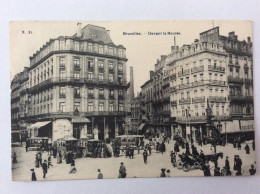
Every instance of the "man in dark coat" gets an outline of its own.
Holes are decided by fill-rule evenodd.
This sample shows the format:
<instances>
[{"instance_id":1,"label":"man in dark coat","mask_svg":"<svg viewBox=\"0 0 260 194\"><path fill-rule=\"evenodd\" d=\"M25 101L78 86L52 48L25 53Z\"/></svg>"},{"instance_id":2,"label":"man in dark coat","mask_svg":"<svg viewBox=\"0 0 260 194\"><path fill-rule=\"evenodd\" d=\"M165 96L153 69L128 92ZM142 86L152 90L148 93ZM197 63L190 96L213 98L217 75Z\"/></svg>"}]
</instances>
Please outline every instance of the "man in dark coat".
<instances>
[{"instance_id":1,"label":"man in dark coat","mask_svg":"<svg viewBox=\"0 0 260 194\"><path fill-rule=\"evenodd\" d=\"M252 146L253 151L255 151L255 141L253 139Z\"/></svg>"},{"instance_id":2,"label":"man in dark coat","mask_svg":"<svg viewBox=\"0 0 260 194\"><path fill-rule=\"evenodd\" d=\"M236 175L238 176L243 175L241 173L242 161L239 157L239 155L237 155L237 162L236 160L237 171L238 171Z\"/></svg>"},{"instance_id":3,"label":"man in dark coat","mask_svg":"<svg viewBox=\"0 0 260 194\"><path fill-rule=\"evenodd\" d=\"M238 140L238 150L241 150L241 140Z\"/></svg>"},{"instance_id":4,"label":"man in dark coat","mask_svg":"<svg viewBox=\"0 0 260 194\"><path fill-rule=\"evenodd\" d=\"M146 148L143 153L143 159L145 164L147 164L147 160L148 154Z\"/></svg>"},{"instance_id":5,"label":"man in dark coat","mask_svg":"<svg viewBox=\"0 0 260 194\"><path fill-rule=\"evenodd\" d=\"M174 152L177 153L181 150L179 150L179 145L176 143L175 142L174 148Z\"/></svg>"},{"instance_id":6,"label":"man in dark coat","mask_svg":"<svg viewBox=\"0 0 260 194\"><path fill-rule=\"evenodd\" d=\"M126 169L122 161L121 163L119 171L119 175L118 178L125 178L127 174L126 171Z\"/></svg>"},{"instance_id":7,"label":"man in dark coat","mask_svg":"<svg viewBox=\"0 0 260 194\"><path fill-rule=\"evenodd\" d=\"M132 159L133 159L134 155L134 149L135 148L131 147L129 149L129 158Z\"/></svg>"},{"instance_id":8,"label":"man in dark coat","mask_svg":"<svg viewBox=\"0 0 260 194\"><path fill-rule=\"evenodd\" d=\"M251 169L249 169L250 176L251 175L255 175L256 171L256 168L255 170L254 165L251 165Z\"/></svg>"},{"instance_id":9,"label":"man in dark coat","mask_svg":"<svg viewBox=\"0 0 260 194\"><path fill-rule=\"evenodd\" d=\"M42 165L43 174L43 178L46 178L47 170L48 168L47 164L47 160L44 160L44 161Z\"/></svg>"},{"instance_id":10,"label":"man in dark coat","mask_svg":"<svg viewBox=\"0 0 260 194\"><path fill-rule=\"evenodd\" d=\"M227 155L225 162L226 175L231 175L230 166L228 158L228 157Z\"/></svg>"},{"instance_id":11,"label":"man in dark coat","mask_svg":"<svg viewBox=\"0 0 260 194\"><path fill-rule=\"evenodd\" d=\"M32 181L37 181L36 175L33 168L32 170L31 168L32 173L31 178Z\"/></svg>"},{"instance_id":12,"label":"man in dark coat","mask_svg":"<svg viewBox=\"0 0 260 194\"><path fill-rule=\"evenodd\" d=\"M164 142L162 142L160 148L161 153L163 154L166 150Z\"/></svg>"},{"instance_id":13,"label":"man in dark coat","mask_svg":"<svg viewBox=\"0 0 260 194\"><path fill-rule=\"evenodd\" d=\"M246 153L246 154L250 154L250 149L247 143L245 147Z\"/></svg>"},{"instance_id":14,"label":"man in dark coat","mask_svg":"<svg viewBox=\"0 0 260 194\"><path fill-rule=\"evenodd\" d=\"M176 168L176 156L174 152L172 150L170 155L171 159L171 162L174 168L175 166Z\"/></svg>"},{"instance_id":15,"label":"man in dark coat","mask_svg":"<svg viewBox=\"0 0 260 194\"><path fill-rule=\"evenodd\" d=\"M210 167L208 163L208 161L206 161L206 162L202 167L203 173L204 171L204 176L211 176Z\"/></svg>"}]
</instances>

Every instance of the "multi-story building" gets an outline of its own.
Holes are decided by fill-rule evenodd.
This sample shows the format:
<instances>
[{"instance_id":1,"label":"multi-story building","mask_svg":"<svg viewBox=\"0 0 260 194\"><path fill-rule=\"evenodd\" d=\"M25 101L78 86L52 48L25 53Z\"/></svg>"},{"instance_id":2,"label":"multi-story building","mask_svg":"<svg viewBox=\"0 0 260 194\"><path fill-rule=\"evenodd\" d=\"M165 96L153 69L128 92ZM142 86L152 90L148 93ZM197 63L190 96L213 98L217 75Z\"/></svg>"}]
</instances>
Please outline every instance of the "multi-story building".
<instances>
[{"instance_id":1,"label":"multi-story building","mask_svg":"<svg viewBox=\"0 0 260 194\"><path fill-rule=\"evenodd\" d=\"M222 132L236 133L244 130L248 130L248 136L252 135L253 127L253 121L252 72L252 65L251 42L239 42L233 32L229 34L229 37L219 36L219 27L200 33L200 40L196 40L190 45L185 45L180 48L174 46L171 53L167 58L167 65L171 67L170 73L171 83L171 114L175 121L172 125L173 134L178 134L189 139L191 138L198 140L210 135L210 131L206 128L207 119L206 115L207 101L213 112L215 124L219 126ZM232 41L236 41L237 47L230 48L230 45L233 45ZM248 72L249 67L250 68L250 76ZM234 59L231 53L235 54ZM246 76L246 80L244 82L244 76ZM175 76L178 79L174 80Z\"/></svg>"},{"instance_id":2,"label":"multi-story building","mask_svg":"<svg viewBox=\"0 0 260 194\"><path fill-rule=\"evenodd\" d=\"M138 134L139 132L139 128L142 122L142 117L141 100L141 96L139 92L137 95L137 96L131 99L131 128L130 126L131 130L131 133L134 134Z\"/></svg>"},{"instance_id":3,"label":"multi-story building","mask_svg":"<svg viewBox=\"0 0 260 194\"><path fill-rule=\"evenodd\" d=\"M20 133L18 121L19 121L20 102L20 84L21 74L23 73L19 73L15 75L11 83L11 140L12 142L19 141L20 141Z\"/></svg>"},{"instance_id":4,"label":"multi-story building","mask_svg":"<svg viewBox=\"0 0 260 194\"><path fill-rule=\"evenodd\" d=\"M211 135L211 133L207 126L208 123L206 109L209 105L213 114L213 124L222 132L230 135L243 133L244 136L253 137L254 126L253 121L253 74L252 43L249 37L247 41L239 41L234 32L230 32L228 38L219 34L219 27L200 33L200 39L196 39L192 44L178 47L175 41L170 54L166 56L161 56L161 59L156 62L154 75L146 83L141 86L143 99L143 108L146 115L148 111L149 93L152 84L154 86L151 90L153 94L151 98L152 105L152 111L153 123L152 127L158 132L164 132L164 135L180 135L188 139L200 140ZM171 124L171 130L168 129Z\"/></svg>"},{"instance_id":5,"label":"multi-story building","mask_svg":"<svg viewBox=\"0 0 260 194\"><path fill-rule=\"evenodd\" d=\"M126 105L126 93L128 86L126 76L126 65L127 59L125 55L125 47L121 45L115 45L110 37L110 31L102 27L92 25L88 25L81 29L80 24L78 24L78 32L73 36L61 36L55 39L51 39L44 45L30 58L29 77L29 90L28 108L26 114L20 118L29 124L30 136L46 136L50 137L54 140L68 136L72 136L76 138L91 137L102 139L109 137L114 137L122 126L124 121Z\"/></svg>"}]
</instances>

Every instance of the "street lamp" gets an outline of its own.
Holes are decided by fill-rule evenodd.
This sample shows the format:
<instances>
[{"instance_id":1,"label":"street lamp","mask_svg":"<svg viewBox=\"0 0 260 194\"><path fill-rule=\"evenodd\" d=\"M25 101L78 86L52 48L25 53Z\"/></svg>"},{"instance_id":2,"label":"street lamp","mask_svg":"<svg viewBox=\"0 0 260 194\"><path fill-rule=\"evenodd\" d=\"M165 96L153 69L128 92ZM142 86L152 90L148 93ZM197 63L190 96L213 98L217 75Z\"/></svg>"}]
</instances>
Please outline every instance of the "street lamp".
<instances>
[{"instance_id":1,"label":"street lamp","mask_svg":"<svg viewBox=\"0 0 260 194\"><path fill-rule=\"evenodd\" d=\"M227 138L227 134L226 129L227 122L224 122L225 128L225 136L226 144L228 144Z\"/></svg>"}]
</instances>

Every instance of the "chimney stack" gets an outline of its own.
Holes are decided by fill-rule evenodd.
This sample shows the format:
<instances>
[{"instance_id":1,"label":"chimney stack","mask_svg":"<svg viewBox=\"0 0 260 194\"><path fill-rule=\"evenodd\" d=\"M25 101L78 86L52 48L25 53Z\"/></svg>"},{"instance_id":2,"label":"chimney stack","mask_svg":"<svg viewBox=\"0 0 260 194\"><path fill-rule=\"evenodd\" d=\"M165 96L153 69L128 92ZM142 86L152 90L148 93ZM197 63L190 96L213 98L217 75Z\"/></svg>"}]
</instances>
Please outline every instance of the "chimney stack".
<instances>
[{"instance_id":1,"label":"chimney stack","mask_svg":"<svg viewBox=\"0 0 260 194\"><path fill-rule=\"evenodd\" d=\"M247 37L247 42L250 43L251 41L251 37Z\"/></svg>"},{"instance_id":2,"label":"chimney stack","mask_svg":"<svg viewBox=\"0 0 260 194\"><path fill-rule=\"evenodd\" d=\"M81 37L82 33L81 35L81 23L79 23L81 22L77 23L77 37Z\"/></svg>"},{"instance_id":3,"label":"chimney stack","mask_svg":"<svg viewBox=\"0 0 260 194\"><path fill-rule=\"evenodd\" d=\"M109 36L110 34L110 30L108 30L106 31Z\"/></svg>"},{"instance_id":4,"label":"chimney stack","mask_svg":"<svg viewBox=\"0 0 260 194\"><path fill-rule=\"evenodd\" d=\"M130 70L130 89L129 87L130 91L130 96L132 100L135 96L134 91L134 77L133 72L133 68L131 65Z\"/></svg>"}]
</instances>

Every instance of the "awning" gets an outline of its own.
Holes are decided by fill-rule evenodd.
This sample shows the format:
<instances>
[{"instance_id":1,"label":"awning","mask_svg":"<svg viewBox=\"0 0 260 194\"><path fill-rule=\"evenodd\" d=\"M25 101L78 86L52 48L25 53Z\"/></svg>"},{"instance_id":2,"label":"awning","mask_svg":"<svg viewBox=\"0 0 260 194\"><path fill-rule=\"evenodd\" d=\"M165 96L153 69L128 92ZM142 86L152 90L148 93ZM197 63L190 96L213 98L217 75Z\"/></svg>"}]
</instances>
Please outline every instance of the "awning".
<instances>
[{"instance_id":1,"label":"awning","mask_svg":"<svg viewBox=\"0 0 260 194\"><path fill-rule=\"evenodd\" d=\"M240 120L240 130L243 131L254 131L254 120Z\"/></svg>"},{"instance_id":2,"label":"awning","mask_svg":"<svg viewBox=\"0 0 260 194\"><path fill-rule=\"evenodd\" d=\"M50 123L52 121L47 121L43 122L37 122L28 127L28 129L31 129L40 128Z\"/></svg>"},{"instance_id":3,"label":"awning","mask_svg":"<svg viewBox=\"0 0 260 194\"><path fill-rule=\"evenodd\" d=\"M221 124L222 124L222 129L221 133L223 134L228 133L232 133L241 132L240 129L239 122L238 120L235 120L231 121L227 121L226 128L223 121Z\"/></svg>"},{"instance_id":4,"label":"awning","mask_svg":"<svg viewBox=\"0 0 260 194\"><path fill-rule=\"evenodd\" d=\"M82 117L73 117L71 122L74 123L90 123L91 122L88 118Z\"/></svg>"},{"instance_id":5,"label":"awning","mask_svg":"<svg viewBox=\"0 0 260 194\"><path fill-rule=\"evenodd\" d=\"M139 126L138 130L142 130L143 128L143 127L147 124L143 123Z\"/></svg>"}]
</instances>

